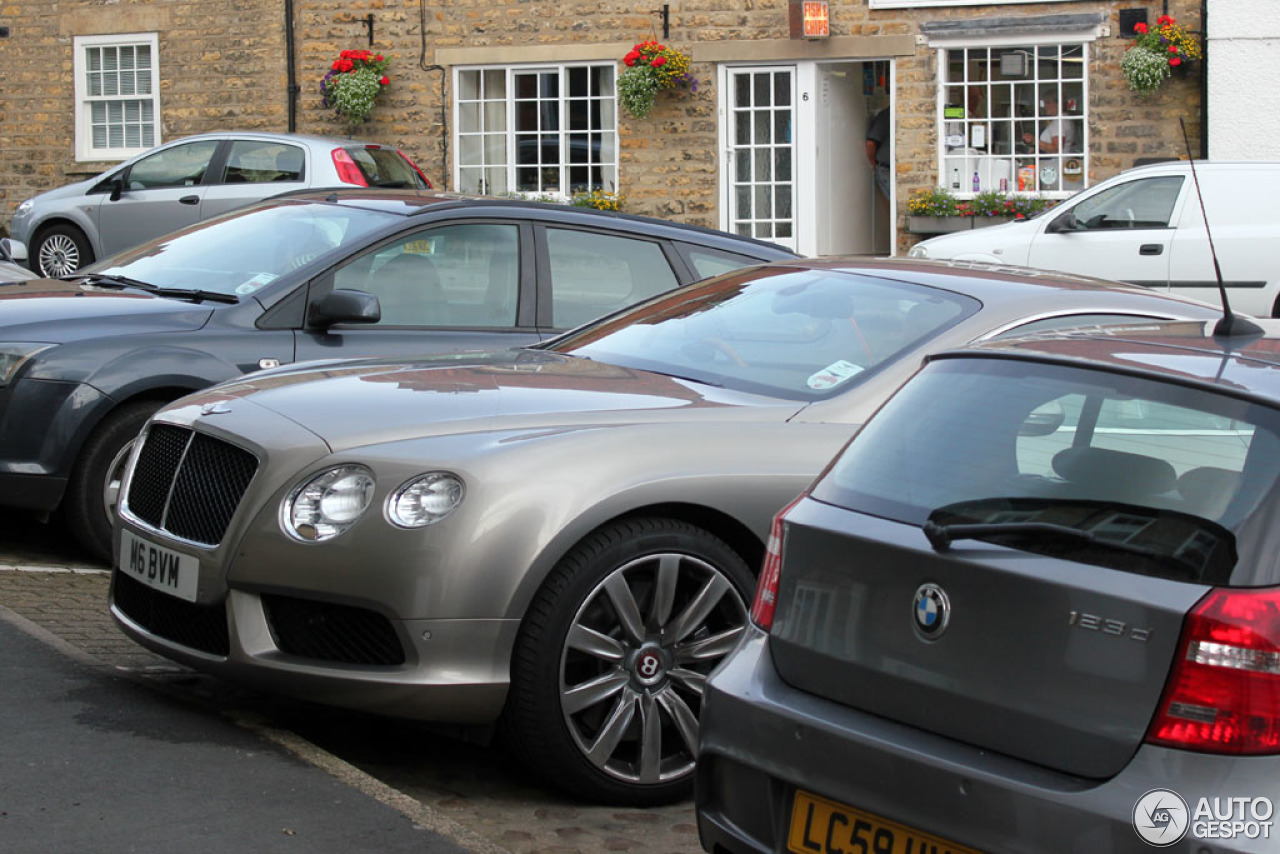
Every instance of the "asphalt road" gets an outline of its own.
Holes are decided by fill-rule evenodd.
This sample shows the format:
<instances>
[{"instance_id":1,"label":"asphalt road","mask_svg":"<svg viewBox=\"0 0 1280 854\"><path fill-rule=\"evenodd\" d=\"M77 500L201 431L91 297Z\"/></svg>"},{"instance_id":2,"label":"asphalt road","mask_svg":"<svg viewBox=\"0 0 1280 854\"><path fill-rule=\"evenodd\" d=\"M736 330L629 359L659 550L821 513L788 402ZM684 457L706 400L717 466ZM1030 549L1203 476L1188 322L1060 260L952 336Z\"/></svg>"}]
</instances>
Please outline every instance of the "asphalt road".
<instances>
[{"instance_id":1,"label":"asphalt road","mask_svg":"<svg viewBox=\"0 0 1280 854\"><path fill-rule=\"evenodd\" d=\"M13 516L0 519L0 606L48 634L47 641L96 666L89 672L112 672L133 678L142 689L196 703L224 724L228 719L276 744L344 784L363 791L409 820L407 826L430 828L468 850L517 854L594 854L601 851L638 851L659 854L695 854L699 850L691 802L643 811L580 803L545 788L501 748L468 743L423 725L301 703L253 692L195 673L143 650L117 631L106 610L107 568L88 559L60 527ZM215 809L220 797L213 792L205 809ZM277 850L248 844L231 850ZM355 846L348 850L397 850ZM292 850L324 850L303 846Z\"/></svg>"}]
</instances>

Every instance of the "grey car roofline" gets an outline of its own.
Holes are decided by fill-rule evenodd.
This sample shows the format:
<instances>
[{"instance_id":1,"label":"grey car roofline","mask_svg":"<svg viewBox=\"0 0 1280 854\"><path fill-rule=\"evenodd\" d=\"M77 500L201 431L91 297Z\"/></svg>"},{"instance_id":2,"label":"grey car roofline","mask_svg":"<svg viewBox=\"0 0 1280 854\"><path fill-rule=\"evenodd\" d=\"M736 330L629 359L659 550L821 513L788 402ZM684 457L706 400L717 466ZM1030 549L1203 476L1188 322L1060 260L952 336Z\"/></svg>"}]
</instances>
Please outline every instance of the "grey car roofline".
<instances>
[{"instance_id":1,"label":"grey car roofline","mask_svg":"<svg viewBox=\"0 0 1280 854\"><path fill-rule=\"evenodd\" d=\"M985 349L974 348L947 350L925 355L925 364L937 361L975 358L1019 361L1088 369L1166 383L1228 396L1272 408L1276 407L1276 400L1268 395L1236 386L1146 367L1126 366L1078 355L1058 354L1035 350L1013 349ZM1195 347L1183 347L1189 352L1213 358L1249 358L1245 355L1233 352L1219 353ZM1122 341L1127 344L1147 348L1153 347L1152 342L1123 338L1096 338L1092 336L1072 336L1087 340ZM1250 360L1275 367L1276 363L1251 358ZM1162 342L1159 346L1165 348L1173 346Z\"/></svg>"},{"instance_id":2,"label":"grey car roofline","mask_svg":"<svg viewBox=\"0 0 1280 854\"><path fill-rule=\"evenodd\" d=\"M721 238L734 245L749 244L783 253L790 253L793 258L804 257L781 245L751 237L735 235L716 229L636 214L565 205L553 205L532 200L503 198L488 196L456 193L439 190L415 191L420 196L440 199L439 203L405 213L405 217L422 216L432 212L461 209L481 203L499 208L513 208L529 210L540 210L550 207L563 209L575 216L620 220L633 223L646 223L658 228ZM344 187L319 187L287 191L268 198L272 200L295 198L301 200L340 202L358 204L349 197L360 194L360 188ZM378 188L368 188L375 193Z\"/></svg>"}]
</instances>

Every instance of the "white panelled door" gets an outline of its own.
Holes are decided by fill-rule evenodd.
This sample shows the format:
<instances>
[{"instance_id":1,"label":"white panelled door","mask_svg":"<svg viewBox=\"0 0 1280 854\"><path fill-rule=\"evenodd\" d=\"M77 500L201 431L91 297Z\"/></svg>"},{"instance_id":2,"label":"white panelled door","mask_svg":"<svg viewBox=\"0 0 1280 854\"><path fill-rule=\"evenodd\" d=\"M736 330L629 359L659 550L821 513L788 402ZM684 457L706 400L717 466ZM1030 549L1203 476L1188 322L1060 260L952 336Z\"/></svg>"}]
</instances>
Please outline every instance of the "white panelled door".
<instances>
[{"instance_id":1,"label":"white panelled door","mask_svg":"<svg viewBox=\"0 0 1280 854\"><path fill-rule=\"evenodd\" d=\"M726 213L724 227L733 233L774 242L795 250L797 246L796 205L795 111L796 71L795 66L763 67L722 67L721 90L723 94L721 131L725 158L722 185L726 194L721 209Z\"/></svg>"}]
</instances>

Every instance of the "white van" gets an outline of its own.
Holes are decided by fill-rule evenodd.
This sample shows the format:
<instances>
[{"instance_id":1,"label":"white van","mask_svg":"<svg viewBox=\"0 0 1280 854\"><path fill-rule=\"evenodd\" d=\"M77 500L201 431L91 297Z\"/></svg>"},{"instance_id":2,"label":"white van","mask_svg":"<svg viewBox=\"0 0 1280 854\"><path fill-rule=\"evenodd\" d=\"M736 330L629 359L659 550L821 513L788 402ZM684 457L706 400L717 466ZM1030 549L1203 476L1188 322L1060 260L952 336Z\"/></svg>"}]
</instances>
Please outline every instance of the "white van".
<instances>
[{"instance_id":1,"label":"white van","mask_svg":"<svg viewBox=\"0 0 1280 854\"><path fill-rule=\"evenodd\" d=\"M1218 304L1220 300L1213 260L1190 166L1188 161L1171 161L1131 169L1083 191L1040 215L1003 225L978 228L928 239L911 248L910 257L982 261L1061 271L1135 283ZM1194 165L1221 271L1232 310L1263 317L1280 315L1280 162L1199 162Z\"/></svg>"}]
</instances>

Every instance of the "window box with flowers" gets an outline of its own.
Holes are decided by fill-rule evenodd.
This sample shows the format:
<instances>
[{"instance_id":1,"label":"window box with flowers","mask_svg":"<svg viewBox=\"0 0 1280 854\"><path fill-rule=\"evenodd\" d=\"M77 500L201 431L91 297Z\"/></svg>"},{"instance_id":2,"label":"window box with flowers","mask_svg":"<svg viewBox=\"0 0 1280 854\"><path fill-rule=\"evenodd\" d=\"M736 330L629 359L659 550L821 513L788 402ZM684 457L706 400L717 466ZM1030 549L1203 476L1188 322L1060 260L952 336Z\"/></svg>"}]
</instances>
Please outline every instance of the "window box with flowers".
<instances>
[{"instance_id":1,"label":"window box with flowers","mask_svg":"<svg viewBox=\"0 0 1280 854\"><path fill-rule=\"evenodd\" d=\"M381 54L375 54L367 50L343 50L322 79L320 85L324 106L332 109L350 125L356 125L367 121L374 108L377 99L390 82L387 72L389 60Z\"/></svg>"},{"instance_id":2,"label":"window box with flowers","mask_svg":"<svg viewBox=\"0 0 1280 854\"><path fill-rule=\"evenodd\" d=\"M622 60L626 67L617 77L618 102L633 118L644 119L655 105L658 92L663 90L684 89L693 92L697 92L697 81L689 71L690 59L687 54L652 40L639 42Z\"/></svg>"},{"instance_id":3,"label":"window box with flowers","mask_svg":"<svg viewBox=\"0 0 1280 854\"><path fill-rule=\"evenodd\" d=\"M961 200L944 188L938 187L931 190L916 190L908 201L908 230L914 233L938 234L996 225L1026 218L1052 206L1056 202L1042 197L994 192L981 193L968 200Z\"/></svg>"},{"instance_id":4,"label":"window box with flowers","mask_svg":"<svg viewBox=\"0 0 1280 854\"><path fill-rule=\"evenodd\" d=\"M1121 69L1132 91L1143 97L1155 91L1167 79L1176 73L1180 76L1190 71L1203 54L1198 38L1179 25L1173 17L1162 15L1157 18L1155 29L1144 23L1135 24L1135 40L1126 51L1121 62Z\"/></svg>"}]
</instances>

